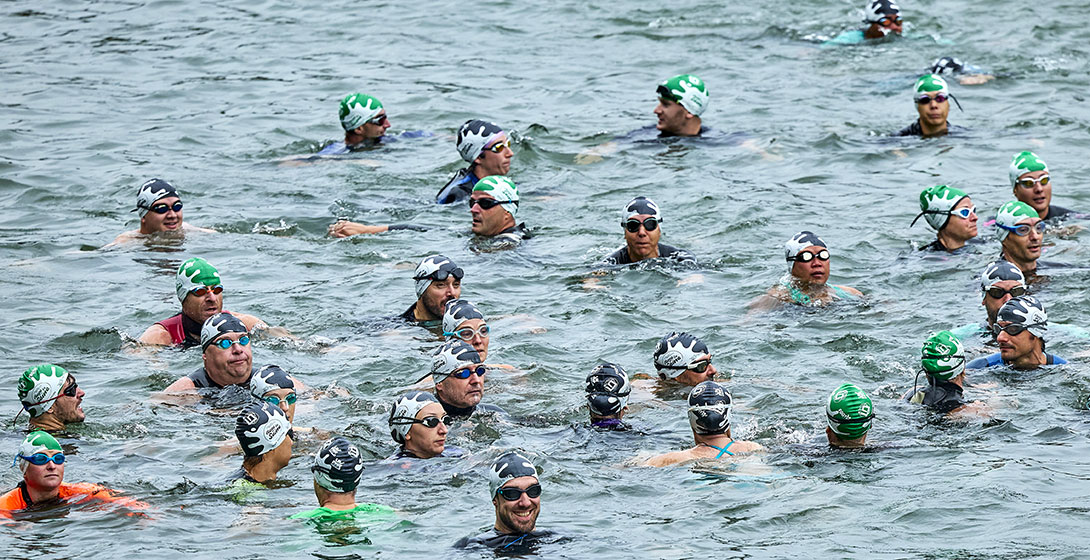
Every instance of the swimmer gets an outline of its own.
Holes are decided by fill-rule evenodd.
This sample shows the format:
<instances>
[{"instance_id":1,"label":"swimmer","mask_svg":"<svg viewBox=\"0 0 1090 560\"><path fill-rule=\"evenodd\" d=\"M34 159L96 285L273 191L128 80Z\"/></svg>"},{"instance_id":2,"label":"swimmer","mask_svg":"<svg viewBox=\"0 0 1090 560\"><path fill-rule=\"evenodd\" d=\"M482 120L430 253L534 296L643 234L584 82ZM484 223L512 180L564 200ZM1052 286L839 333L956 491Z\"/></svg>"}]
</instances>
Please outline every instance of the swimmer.
<instances>
[{"instance_id":1,"label":"swimmer","mask_svg":"<svg viewBox=\"0 0 1090 560\"><path fill-rule=\"evenodd\" d=\"M258 369L249 379L249 389L252 396L259 401L264 401L284 412L289 422L294 423L294 416L298 395L297 391L302 391L305 387L277 365L266 365Z\"/></svg>"},{"instance_id":2,"label":"swimmer","mask_svg":"<svg viewBox=\"0 0 1090 560\"><path fill-rule=\"evenodd\" d=\"M445 306L450 301L461 296L461 281L465 272L448 258L442 255L436 254L428 256L421 260L414 272L415 291L418 298L405 312L401 314L400 318L411 323L417 323L427 326L435 325L442 320Z\"/></svg>"},{"instance_id":3,"label":"swimmer","mask_svg":"<svg viewBox=\"0 0 1090 560\"><path fill-rule=\"evenodd\" d=\"M658 206L653 200L640 196L628 202L622 210L620 223L624 232L625 245L606 257L602 264L607 265L627 265L647 259L660 258L669 259L679 262L695 262L695 257L688 251L660 243L662 215Z\"/></svg>"},{"instance_id":4,"label":"swimmer","mask_svg":"<svg viewBox=\"0 0 1090 560\"><path fill-rule=\"evenodd\" d=\"M684 462L705 458L720 459L725 455L732 456L760 451L764 449L761 445L753 442L732 439L730 427L732 404L731 395L723 386L713 381L706 381L694 386L688 397L688 416L696 445L690 449L662 454L648 459L642 466L665 467Z\"/></svg>"},{"instance_id":5,"label":"swimmer","mask_svg":"<svg viewBox=\"0 0 1090 560\"><path fill-rule=\"evenodd\" d=\"M923 190L920 195L920 212L913 221L913 226L920 217L925 217L928 224L937 231L936 240L929 244L920 250L952 252L965 246L968 241L978 235L976 207L972 203L971 199L964 191L945 185L939 185Z\"/></svg>"},{"instance_id":6,"label":"swimmer","mask_svg":"<svg viewBox=\"0 0 1090 560\"><path fill-rule=\"evenodd\" d=\"M246 482L264 484L276 479L279 471L289 464L293 442L291 435L291 423L281 409L264 402L249 404L239 415L236 420L235 434L243 450L245 457L241 468L229 478L233 483Z\"/></svg>"},{"instance_id":7,"label":"swimmer","mask_svg":"<svg viewBox=\"0 0 1090 560\"><path fill-rule=\"evenodd\" d=\"M484 411L503 412L498 406L480 404L483 395L485 376L488 370L483 360L472 346L460 339L452 339L445 342L434 354L431 370L424 378L430 375L435 384L435 396L447 414L457 419L467 418L479 410Z\"/></svg>"},{"instance_id":8,"label":"swimmer","mask_svg":"<svg viewBox=\"0 0 1090 560\"><path fill-rule=\"evenodd\" d=\"M482 361L487 359L490 335L490 328L486 322L483 315L476 306L467 300L459 299L452 299L446 303L442 319L443 335L448 340L455 338L459 339L471 345L478 354Z\"/></svg>"},{"instance_id":9,"label":"swimmer","mask_svg":"<svg viewBox=\"0 0 1090 560\"><path fill-rule=\"evenodd\" d=\"M951 75L956 76L960 85L981 85L997 78L996 76L986 72L981 68L971 65L964 64L961 60L953 57L944 56L939 58L934 61L929 71L930 73L938 75Z\"/></svg>"},{"instance_id":10,"label":"swimmer","mask_svg":"<svg viewBox=\"0 0 1090 560\"><path fill-rule=\"evenodd\" d=\"M818 236L806 230L798 233L784 244L786 261L792 263L789 273L782 277L779 284L773 287L765 294L749 304L750 309L769 309L782 303L793 303L801 305L824 305L838 299L854 299L862 297L862 293L851 287L827 284L831 265L831 255L826 245Z\"/></svg>"},{"instance_id":11,"label":"swimmer","mask_svg":"<svg viewBox=\"0 0 1090 560\"><path fill-rule=\"evenodd\" d=\"M124 233L117 237L113 243L115 244L160 232L175 232L192 231L213 232L213 230L195 227L183 221L183 204L174 186L165 180L153 178L141 185L138 190L136 206L132 211L139 213L140 223L139 229Z\"/></svg>"},{"instance_id":12,"label":"swimmer","mask_svg":"<svg viewBox=\"0 0 1090 560\"><path fill-rule=\"evenodd\" d=\"M323 156L330 155L340 155L374 146L381 142L385 133L391 124L383 105L377 98L361 93L354 93L348 95L341 100L339 107L339 118L345 133L344 142L332 142L321 149L317 155Z\"/></svg>"},{"instance_id":13,"label":"swimmer","mask_svg":"<svg viewBox=\"0 0 1090 560\"><path fill-rule=\"evenodd\" d=\"M219 313L233 314L246 325L248 330L253 331L270 329L265 322L252 315L223 311L223 297L224 287L217 269L202 258L191 258L181 264L176 274L176 293L181 305L181 310L178 314L158 322L147 328L139 338L139 342L149 345L180 345L185 348L200 345L202 324L210 317ZM276 329L273 334L287 334L283 329Z\"/></svg>"},{"instance_id":14,"label":"swimmer","mask_svg":"<svg viewBox=\"0 0 1090 560\"><path fill-rule=\"evenodd\" d=\"M981 403L964 401L963 396L966 365L963 346L961 340L949 331L941 331L930 336L923 344L921 362L922 370L926 375L929 386L922 388L914 387L903 399L908 402L923 405L934 411L941 413L953 413L982 412L986 410Z\"/></svg>"},{"instance_id":15,"label":"swimmer","mask_svg":"<svg viewBox=\"0 0 1090 560\"><path fill-rule=\"evenodd\" d=\"M1045 352L1045 334L1047 330L1047 316L1043 304L1032 296L1025 295L1010 299L999 309L993 329L1001 352L972 360L965 368L970 369L982 369L1004 365L1019 370L1035 369L1043 365L1067 364L1066 360L1058 356Z\"/></svg>"},{"instance_id":16,"label":"swimmer","mask_svg":"<svg viewBox=\"0 0 1090 560\"><path fill-rule=\"evenodd\" d=\"M356 491L362 476L363 466L359 449L345 438L337 436L325 442L315 454L311 469L314 479L313 488L320 507L290 515L290 519L312 519L320 521L350 520L372 516L393 517L394 509L382 505L366 503L356 504Z\"/></svg>"},{"instance_id":17,"label":"swimmer","mask_svg":"<svg viewBox=\"0 0 1090 560\"><path fill-rule=\"evenodd\" d=\"M656 90L658 102L653 111L657 119L656 127L661 136L698 136L704 131L700 115L706 110L709 99L709 93L705 82L695 75L683 74L668 79L659 84Z\"/></svg>"},{"instance_id":18,"label":"swimmer","mask_svg":"<svg viewBox=\"0 0 1090 560\"><path fill-rule=\"evenodd\" d=\"M174 392L208 388L222 388L232 385L249 386L251 378L255 371L252 364L251 337L247 328L236 316L225 313L219 313L211 317L205 322L201 332L201 341L203 366L188 375L177 380L163 391Z\"/></svg>"},{"instance_id":19,"label":"swimmer","mask_svg":"<svg viewBox=\"0 0 1090 560\"><path fill-rule=\"evenodd\" d=\"M24 371L18 382L18 396L24 410L30 414L29 425L31 429L52 432L64 431L68 424L83 422L86 416L80 405L85 393L77 384L74 376L63 368L52 364L43 364L31 367Z\"/></svg>"},{"instance_id":20,"label":"swimmer","mask_svg":"<svg viewBox=\"0 0 1090 560\"><path fill-rule=\"evenodd\" d=\"M527 552L540 538L552 535L551 531L536 530L536 521L540 512L540 498L542 489L536 468L528 459L515 452L508 452L497 458L491 465L489 475L489 492L495 512L495 521L493 529L477 536L461 538L454 546L459 549L478 545L511 553Z\"/></svg>"},{"instance_id":21,"label":"swimmer","mask_svg":"<svg viewBox=\"0 0 1090 560\"><path fill-rule=\"evenodd\" d=\"M995 221L996 234L1001 243L1000 257L1019 267L1026 277L1035 276L1042 249L1043 234L1046 226L1033 208L1023 202L1011 201L999 208Z\"/></svg>"},{"instance_id":22,"label":"swimmer","mask_svg":"<svg viewBox=\"0 0 1090 560\"><path fill-rule=\"evenodd\" d=\"M713 380L718 371L712 364L712 356L706 344L700 339L686 332L671 332L663 337L656 346L653 356L654 365L662 381L674 382L689 386L695 386L703 382Z\"/></svg>"},{"instance_id":23,"label":"swimmer","mask_svg":"<svg viewBox=\"0 0 1090 560\"><path fill-rule=\"evenodd\" d=\"M461 202L470 196L473 188L480 179L491 175L504 176L508 174L513 154L507 134L495 123L474 119L466 122L459 128L456 138L456 146L461 158L470 165L458 171L437 194L436 204L447 204Z\"/></svg>"},{"instance_id":24,"label":"swimmer","mask_svg":"<svg viewBox=\"0 0 1090 560\"><path fill-rule=\"evenodd\" d=\"M918 114L917 121L893 135L896 136L919 136L926 138L941 136L948 134L950 127L947 120L950 109L949 99L957 101L949 92L947 82L941 77L934 74L926 74L918 79L913 87L913 93Z\"/></svg>"},{"instance_id":25,"label":"swimmer","mask_svg":"<svg viewBox=\"0 0 1090 560\"><path fill-rule=\"evenodd\" d=\"M597 365L586 378L587 403L592 427L605 431L628 431L632 427L621 420L628 410L627 404L631 389L628 376L623 367L615 363L608 362Z\"/></svg>"},{"instance_id":26,"label":"swimmer","mask_svg":"<svg viewBox=\"0 0 1090 560\"><path fill-rule=\"evenodd\" d=\"M1015 198L1019 201L1031 206L1042 220L1058 220L1075 213L1071 210L1051 204L1052 188L1050 173L1046 163L1031 151L1024 151L1014 155L1009 167L1009 177Z\"/></svg>"},{"instance_id":27,"label":"swimmer","mask_svg":"<svg viewBox=\"0 0 1090 560\"><path fill-rule=\"evenodd\" d=\"M880 39L891 35L898 36L902 34L903 26L900 9L893 0L868 0L865 10L865 28L846 31L822 45L844 45L859 44L869 40Z\"/></svg>"},{"instance_id":28,"label":"swimmer","mask_svg":"<svg viewBox=\"0 0 1090 560\"><path fill-rule=\"evenodd\" d=\"M830 446L836 448L860 448L865 446L865 441L874 417L873 404L869 396L856 385L849 383L844 383L833 391L828 398L825 412L827 421L826 434Z\"/></svg>"},{"instance_id":29,"label":"swimmer","mask_svg":"<svg viewBox=\"0 0 1090 560\"><path fill-rule=\"evenodd\" d=\"M1028 293L1028 289L1024 275L1018 267L1005 260L998 260L987 265L981 275L982 304L986 311L986 321L982 323L972 323L950 331L956 336L962 338L976 334L984 335L990 340L994 339L993 329L999 309L1013 297L1019 297Z\"/></svg>"},{"instance_id":30,"label":"swimmer","mask_svg":"<svg viewBox=\"0 0 1090 560\"><path fill-rule=\"evenodd\" d=\"M443 407L433 395L422 391L411 391L397 398L389 416L388 423L391 428L391 436L400 446L399 450L387 460L395 460L407 458L426 459L444 455L447 433L455 420L445 412Z\"/></svg>"},{"instance_id":31,"label":"swimmer","mask_svg":"<svg viewBox=\"0 0 1090 560\"><path fill-rule=\"evenodd\" d=\"M32 507L39 508L67 504L82 504L92 502L108 502L131 509L146 509L148 504L131 499L115 496L116 491L96 484L84 483L67 484L63 483L66 457L59 442L49 433L42 431L34 431L27 435L20 445L13 466L17 462L23 477L16 488L0 496L0 516L11 518L13 513Z\"/></svg>"},{"instance_id":32,"label":"swimmer","mask_svg":"<svg viewBox=\"0 0 1090 560\"><path fill-rule=\"evenodd\" d=\"M524 223L516 224L520 198L518 189L510 179L502 176L492 175L483 178L475 184L468 200L471 217L471 231L478 236L518 243L533 236Z\"/></svg>"}]
</instances>

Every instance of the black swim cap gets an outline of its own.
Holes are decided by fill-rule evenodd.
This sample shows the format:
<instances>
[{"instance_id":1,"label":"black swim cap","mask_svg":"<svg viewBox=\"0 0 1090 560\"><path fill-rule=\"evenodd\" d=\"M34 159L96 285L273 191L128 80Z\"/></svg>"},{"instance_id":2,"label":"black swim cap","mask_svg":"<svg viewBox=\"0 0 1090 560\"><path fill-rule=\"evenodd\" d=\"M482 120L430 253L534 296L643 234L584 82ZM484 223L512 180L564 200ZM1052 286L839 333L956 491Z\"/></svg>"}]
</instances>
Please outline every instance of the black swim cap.
<instances>
[{"instance_id":1,"label":"black swim cap","mask_svg":"<svg viewBox=\"0 0 1090 560\"><path fill-rule=\"evenodd\" d=\"M715 435L725 433L730 427L732 399L728 391L721 385L713 381L705 381L695 386L690 393L688 399L688 417L694 433L702 435Z\"/></svg>"},{"instance_id":2,"label":"black swim cap","mask_svg":"<svg viewBox=\"0 0 1090 560\"><path fill-rule=\"evenodd\" d=\"M356 488L362 476L363 467L359 450L345 438L339 436L326 441L314 455L314 461L311 470L318 485L333 492L350 492Z\"/></svg>"},{"instance_id":3,"label":"black swim cap","mask_svg":"<svg viewBox=\"0 0 1090 560\"><path fill-rule=\"evenodd\" d=\"M596 366L586 379L586 387L588 406L592 414L605 417L617 414L626 406L631 389L627 374L621 365L613 363L604 363Z\"/></svg>"}]
</instances>

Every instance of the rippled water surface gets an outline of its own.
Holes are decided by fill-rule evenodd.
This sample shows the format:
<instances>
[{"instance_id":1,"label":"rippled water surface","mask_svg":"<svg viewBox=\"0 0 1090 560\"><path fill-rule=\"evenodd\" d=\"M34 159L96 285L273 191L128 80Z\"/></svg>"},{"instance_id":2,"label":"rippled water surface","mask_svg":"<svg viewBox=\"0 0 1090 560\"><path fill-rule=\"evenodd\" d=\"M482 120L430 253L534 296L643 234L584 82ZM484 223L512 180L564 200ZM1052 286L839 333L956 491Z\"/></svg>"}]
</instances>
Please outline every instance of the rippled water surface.
<instances>
[{"instance_id":1,"label":"rippled water surface","mask_svg":"<svg viewBox=\"0 0 1090 560\"><path fill-rule=\"evenodd\" d=\"M151 503L153 519L139 520L83 509L0 528L10 557L176 556L257 557L475 557L448 545L493 523L484 465L503 448L520 447L540 464L545 491L539 525L569 537L538 551L544 557L598 558L797 557L1084 557L1089 474L1085 340L1056 336L1048 350L1074 359L1071 365L1028 374L1002 371L974 374L970 396L986 399L996 412L992 421L943 422L897 400L912 385L919 346L929 332L982 319L975 277L998 250L990 228L980 228L986 242L953 257L922 257L913 249L933 236L921 223L909 229L921 188L942 183L961 187L988 216L1011 196L1005 171L1012 153L1032 148L1051 164L1056 204L1089 210L1088 128L1085 6L1077 3L905 2L906 37L861 47L822 49L817 44L861 20L861 2L824 0L799 4L697 2L334 2L5 2L0 9L0 264L7 283L0 321L0 370L5 371L4 412L17 413L14 380L28 365L52 361L73 370L86 392L87 422L75 428L66 480L102 482ZM358 498L398 508L402 521L330 532L285 518L314 504L308 460L317 442L302 440L280 486L241 505L227 497L221 482L242 460L213 454L231 431L240 396L186 408L156 401L153 394L200 364L199 351L133 352L126 341L177 310L172 273L191 255L218 265L227 287L227 306L289 328L301 341L266 340L255 347L255 363L278 363L315 388L342 387L349 395L302 400L295 422L350 436L370 460ZM374 318L398 314L413 300L411 267L432 252L446 253L466 269L463 296L478 303L494 327L490 360L518 368L489 376L486 398L512 415L467 425L451 442L472 452L469 459L440 461L421 472L391 473L371 464L394 451L384 418L392 399L428 368L436 334L417 327L386 328ZM681 391L635 392L630 415L649 435L616 437L586 430L582 379L598 360L618 361L631 372L649 372L654 341L671 330L694 331L708 343L736 401L734 435L766 445L768 454L737 466L717 464L657 470L624 466L630 458L691 445ZM513 252L475 253L466 209L428 204L447 176L461 166L451 136L461 121L486 117L515 132L512 176L524 194L520 215L537 235ZM833 253L833 280L866 292L865 302L747 316L745 306L784 274L781 243L801 228L821 233ZM713 94L703 123L721 131L744 133L748 146L693 140L625 143L599 163L576 165L577 153L653 122L654 84L682 71L701 75ZM621 244L618 208L635 195L652 196L665 210L664 240L698 254L702 274L662 267L618 271L585 286L592 264ZM935 140L883 138L916 118L908 88L917 74L941 55L954 55L1001 75L985 86L951 86L965 110L950 115L967 133ZM352 159L289 167L280 158L309 153L338 135L337 101L354 90L381 98L396 130L432 130L432 138L402 141ZM100 249L137 222L130 212L137 185L153 175L173 181L183 193L186 221L220 232ZM1046 260L1069 263L1038 290L1052 321L1088 326L1086 232L1047 238ZM872 453L830 453L823 442L823 400L843 380L861 384L877 402ZM412 222L431 229L344 240L327 238L325 227L340 215L369 223ZM23 434L8 426L0 450L12 453ZM19 481L13 468L2 476L5 489ZM974 341L971 354L991 352Z\"/></svg>"}]
</instances>

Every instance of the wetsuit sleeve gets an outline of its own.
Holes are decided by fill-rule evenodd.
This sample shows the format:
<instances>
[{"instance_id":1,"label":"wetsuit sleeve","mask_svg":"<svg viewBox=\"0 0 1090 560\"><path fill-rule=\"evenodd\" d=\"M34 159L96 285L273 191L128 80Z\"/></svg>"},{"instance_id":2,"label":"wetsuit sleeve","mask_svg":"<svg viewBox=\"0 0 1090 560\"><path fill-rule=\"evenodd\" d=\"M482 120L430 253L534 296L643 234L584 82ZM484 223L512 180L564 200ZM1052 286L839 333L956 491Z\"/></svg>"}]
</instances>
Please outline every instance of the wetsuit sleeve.
<instances>
[{"instance_id":1,"label":"wetsuit sleeve","mask_svg":"<svg viewBox=\"0 0 1090 560\"><path fill-rule=\"evenodd\" d=\"M389 231L404 230L409 230L422 232L428 230L426 227L413 224L395 224L387 226Z\"/></svg>"}]
</instances>

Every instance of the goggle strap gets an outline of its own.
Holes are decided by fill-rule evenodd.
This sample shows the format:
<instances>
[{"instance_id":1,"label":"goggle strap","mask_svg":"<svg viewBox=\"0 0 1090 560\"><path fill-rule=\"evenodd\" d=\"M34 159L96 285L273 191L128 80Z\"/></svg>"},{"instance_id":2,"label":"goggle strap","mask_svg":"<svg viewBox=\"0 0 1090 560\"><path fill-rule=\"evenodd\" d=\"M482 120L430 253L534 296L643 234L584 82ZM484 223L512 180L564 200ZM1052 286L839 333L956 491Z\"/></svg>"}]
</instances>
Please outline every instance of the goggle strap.
<instances>
[{"instance_id":1,"label":"goggle strap","mask_svg":"<svg viewBox=\"0 0 1090 560\"><path fill-rule=\"evenodd\" d=\"M950 93L948 91L947 95L952 99L953 99L958 108L960 112L964 112L961 106L956 97L955 97Z\"/></svg>"}]
</instances>

